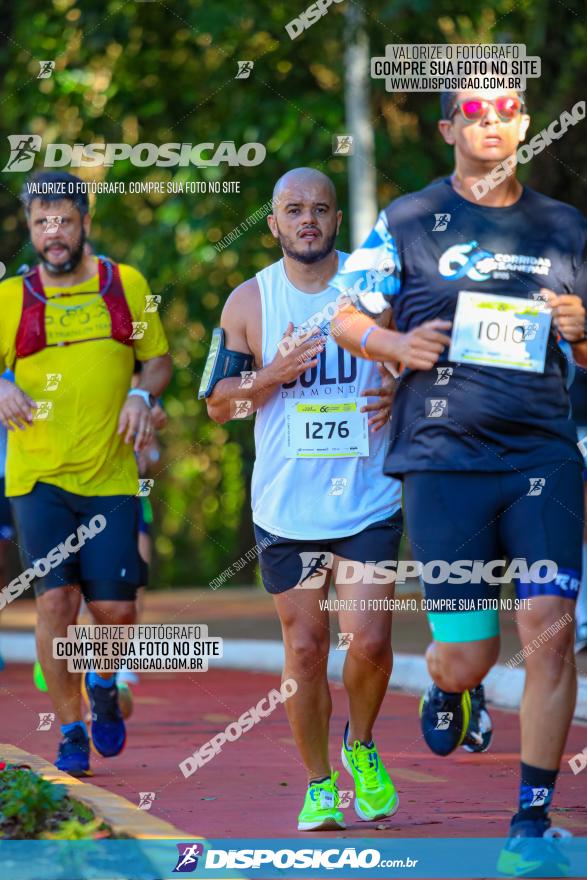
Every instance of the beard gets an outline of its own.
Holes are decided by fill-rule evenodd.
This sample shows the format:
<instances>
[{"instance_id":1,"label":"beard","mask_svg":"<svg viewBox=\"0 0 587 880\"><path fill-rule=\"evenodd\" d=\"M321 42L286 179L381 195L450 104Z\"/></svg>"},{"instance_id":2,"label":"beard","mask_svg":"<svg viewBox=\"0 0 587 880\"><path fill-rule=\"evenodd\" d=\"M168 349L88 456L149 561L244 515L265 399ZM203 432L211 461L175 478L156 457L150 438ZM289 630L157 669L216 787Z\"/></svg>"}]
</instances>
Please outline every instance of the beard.
<instances>
[{"instance_id":1,"label":"beard","mask_svg":"<svg viewBox=\"0 0 587 880\"><path fill-rule=\"evenodd\" d=\"M304 264L309 265L321 261L333 251L335 239L337 234L336 230L327 238L324 241L322 246L319 251L301 253L295 250L289 240L283 237L276 222L279 244L286 255L292 259Z\"/></svg>"},{"instance_id":2,"label":"beard","mask_svg":"<svg viewBox=\"0 0 587 880\"><path fill-rule=\"evenodd\" d=\"M36 251L37 255L48 273L55 276L66 274L74 270L79 264L83 256L84 247L86 239L84 231L82 227L78 244L74 247L70 248L62 243L61 244L69 250L69 256L67 260L61 263L56 264L49 261L46 257L44 251Z\"/></svg>"}]
</instances>

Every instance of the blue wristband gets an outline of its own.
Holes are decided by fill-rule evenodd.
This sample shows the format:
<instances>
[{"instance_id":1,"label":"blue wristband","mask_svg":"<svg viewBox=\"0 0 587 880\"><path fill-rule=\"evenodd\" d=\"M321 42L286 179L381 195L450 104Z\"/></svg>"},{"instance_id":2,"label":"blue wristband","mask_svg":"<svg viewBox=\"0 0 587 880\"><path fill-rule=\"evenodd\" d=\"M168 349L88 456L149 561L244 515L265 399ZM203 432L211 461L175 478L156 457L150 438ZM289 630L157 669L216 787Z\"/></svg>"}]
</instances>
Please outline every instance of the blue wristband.
<instances>
[{"instance_id":1,"label":"blue wristband","mask_svg":"<svg viewBox=\"0 0 587 880\"><path fill-rule=\"evenodd\" d=\"M362 337L360 343L360 347L361 355L366 359L370 359L365 347L368 339L372 332L378 329L378 325L374 324L367 328Z\"/></svg>"}]
</instances>

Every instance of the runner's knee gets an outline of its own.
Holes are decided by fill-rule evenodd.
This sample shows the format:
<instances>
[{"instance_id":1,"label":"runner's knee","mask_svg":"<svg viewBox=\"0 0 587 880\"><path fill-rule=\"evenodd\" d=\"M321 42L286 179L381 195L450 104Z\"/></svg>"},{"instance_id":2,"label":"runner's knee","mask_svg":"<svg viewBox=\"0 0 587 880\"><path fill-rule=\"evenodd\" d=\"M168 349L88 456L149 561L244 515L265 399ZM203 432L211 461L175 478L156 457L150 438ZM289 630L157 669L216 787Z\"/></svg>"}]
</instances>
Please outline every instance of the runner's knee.
<instances>
[{"instance_id":1,"label":"runner's knee","mask_svg":"<svg viewBox=\"0 0 587 880\"><path fill-rule=\"evenodd\" d=\"M37 598L37 609L40 621L53 628L61 630L68 625L75 623L80 603L80 596L77 590L69 588L58 588L48 590Z\"/></svg>"},{"instance_id":2,"label":"runner's knee","mask_svg":"<svg viewBox=\"0 0 587 880\"><path fill-rule=\"evenodd\" d=\"M310 678L318 674L322 674L327 663L329 648L329 633L317 633L305 632L298 629L290 633L286 632L284 641L286 657L289 668L295 669L298 674L304 677Z\"/></svg>"},{"instance_id":3,"label":"runner's knee","mask_svg":"<svg viewBox=\"0 0 587 880\"><path fill-rule=\"evenodd\" d=\"M525 659L527 674L531 676L535 674L551 682L554 687L567 666L574 669L574 631L575 625L574 604L569 600L552 597L539 597L531 601L531 607L518 615L518 627L520 640L523 647L527 648Z\"/></svg>"},{"instance_id":4,"label":"runner's knee","mask_svg":"<svg viewBox=\"0 0 587 880\"><path fill-rule=\"evenodd\" d=\"M379 632L367 630L363 632L357 632L353 633L353 637L349 644L349 652L356 657L362 658L367 661L380 662L391 656L391 633L386 629Z\"/></svg>"},{"instance_id":5,"label":"runner's knee","mask_svg":"<svg viewBox=\"0 0 587 880\"><path fill-rule=\"evenodd\" d=\"M527 654L525 660L527 676L538 676L541 682L549 683L554 688L566 671L575 670L574 653L574 623L569 623L556 633L550 634L552 630L544 630L526 644L532 648L532 652Z\"/></svg>"},{"instance_id":6,"label":"runner's knee","mask_svg":"<svg viewBox=\"0 0 587 880\"><path fill-rule=\"evenodd\" d=\"M451 693L461 693L477 686L483 679L486 674L489 670L461 669L440 666L435 669L433 673L433 677L435 682L441 689Z\"/></svg>"},{"instance_id":7,"label":"runner's knee","mask_svg":"<svg viewBox=\"0 0 587 880\"><path fill-rule=\"evenodd\" d=\"M104 625L128 625L134 623L136 619L136 606L134 602L126 601L96 601L89 603L89 608L96 621Z\"/></svg>"},{"instance_id":8,"label":"runner's knee","mask_svg":"<svg viewBox=\"0 0 587 880\"><path fill-rule=\"evenodd\" d=\"M499 646L495 645L495 650L488 650L489 646L485 646L480 652L471 651L469 644L466 648L457 644L435 643L429 647L426 655L430 672L437 685L445 691L459 693L475 687L480 684L491 668L496 658Z\"/></svg>"}]
</instances>

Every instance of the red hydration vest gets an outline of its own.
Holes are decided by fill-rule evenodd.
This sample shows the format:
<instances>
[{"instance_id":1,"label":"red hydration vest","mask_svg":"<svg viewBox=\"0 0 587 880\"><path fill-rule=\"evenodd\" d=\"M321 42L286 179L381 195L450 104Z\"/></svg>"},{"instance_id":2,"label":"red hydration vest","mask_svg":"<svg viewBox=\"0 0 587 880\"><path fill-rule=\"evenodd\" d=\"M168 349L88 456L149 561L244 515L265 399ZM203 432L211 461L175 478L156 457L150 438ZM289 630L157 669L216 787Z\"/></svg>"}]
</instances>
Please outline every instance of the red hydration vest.
<instances>
[{"instance_id":1,"label":"red hydration vest","mask_svg":"<svg viewBox=\"0 0 587 880\"><path fill-rule=\"evenodd\" d=\"M38 265L37 266L23 278L23 302L21 316L16 338L16 358L27 357L49 347L46 339L45 312L47 301ZM105 289L108 278L108 263L112 272L111 285L102 298L111 318L111 337L96 337L100 338L111 338L125 345L132 345L133 322L122 284L118 264L98 258L98 275L100 292ZM75 343L73 341L53 344L61 346ZM79 294L64 294L72 297ZM80 342L94 340L79 340Z\"/></svg>"}]
</instances>

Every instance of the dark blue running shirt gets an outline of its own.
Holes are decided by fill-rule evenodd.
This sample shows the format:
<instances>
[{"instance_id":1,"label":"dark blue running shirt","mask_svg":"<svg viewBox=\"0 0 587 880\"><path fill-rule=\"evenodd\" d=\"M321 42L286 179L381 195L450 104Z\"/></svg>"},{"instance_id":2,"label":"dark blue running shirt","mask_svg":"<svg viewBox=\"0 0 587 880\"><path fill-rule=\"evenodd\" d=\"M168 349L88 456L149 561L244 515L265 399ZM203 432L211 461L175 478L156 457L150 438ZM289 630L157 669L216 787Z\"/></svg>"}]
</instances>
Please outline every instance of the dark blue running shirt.
<instances>
[{"instance_id":1,"label":"dark blue running shirt","mask_svg":"<svg viewBox=\"0 0 587 880\"><path fill-rule=\"evenodd\" d=\"M529 298L543 287L561 293L578 294L587 305L587 219L576 209L525 187L516 204L501 208L485 207L464 199L456 193L446 178L418 192L398 198L383 211L363 246L352 253L330 285L357 297L355 304L373 318L390 306L399 331L406 332L436 317L453 321L459 290ZM570 460L581 461L565 383L567 365L551 329L544 373L449 362L446 348L436 367L428 371L404 370L393 406L391 439L384 472L397 477L412 471L502 471ZM447 400L442 418L430 417L438 399Z\"/></svg>"},{"instance_id":2,"label":"dark blue running shirt","mask_svg":"<svg viewBox=\"0 0 587 880\"><path fill-rule=\"evenodd\" d=\"M570 389L570 393L573 419L578 427L587 425L587 370L576 365L575 370L575 377Z\"/></svg>"}]
</instances>

